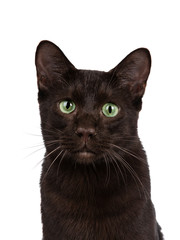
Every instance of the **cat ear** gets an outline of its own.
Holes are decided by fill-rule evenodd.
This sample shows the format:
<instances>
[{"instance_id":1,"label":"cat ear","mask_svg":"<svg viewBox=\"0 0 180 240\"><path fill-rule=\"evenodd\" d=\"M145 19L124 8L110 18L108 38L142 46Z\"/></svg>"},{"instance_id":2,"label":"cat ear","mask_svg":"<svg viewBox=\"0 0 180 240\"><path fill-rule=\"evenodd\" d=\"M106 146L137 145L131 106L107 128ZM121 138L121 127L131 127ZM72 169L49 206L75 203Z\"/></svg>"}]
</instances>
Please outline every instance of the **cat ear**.
<instances>
[{"instance_id":1,"label":"cat ear","mask_svg":"<svg viewBox=\"0 0 180 240\"><path fill-rule=\"evenodd\" d=\"M112 71L113 75L115 74L120 81L121 88L122 87L128 89L133 99L133 100L137 100L141 99L144 93L146 85L147 80L150 72L151 64L151 58L150 53L147 49L143 48L140 48L132 52L113 69L110 72Z\"/></svg>"},{"instance_id":2,"label":"cat ear","mask_svg":"<svg viewBox=\"0 0 180 240\"><path fill-rule=\"evenodd\" d=\"M66 57L64 54L56 45L49 41L42 41L38 46L36 52L35 58L35 62L37 73L38 83L39 89L47 89L48 87L53 85L55 81L57 81L61 80L62 76L71 69L75 69L75 68Z\"/></svg>"}]
</instances>

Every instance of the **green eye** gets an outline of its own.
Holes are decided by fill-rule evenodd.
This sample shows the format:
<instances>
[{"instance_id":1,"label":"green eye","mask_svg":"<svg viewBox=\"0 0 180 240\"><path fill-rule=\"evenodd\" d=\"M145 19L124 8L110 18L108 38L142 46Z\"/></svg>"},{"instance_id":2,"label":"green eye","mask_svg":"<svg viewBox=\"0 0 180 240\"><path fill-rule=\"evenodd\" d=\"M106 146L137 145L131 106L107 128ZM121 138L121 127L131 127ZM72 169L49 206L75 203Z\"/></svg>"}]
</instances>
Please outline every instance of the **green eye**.
<instances>
[{"instance_id":1,"label":"green eye","mask_svg":"<svg viewBox=\"0 0 180 240\"><path fill-rule=\"evenodd\" d=\"M70 100L65 100L61 102L60 103L60 109L63 113L68 114L69 114L75 110L75 106L76 107L74 102Z\"/></svg>"},{"instance_id":2,"label":"green eye","mask_svg":"<svg viewBox=\"0 0 180 240\"><path fill-rule=\"evenodd\" d=\"M115 104L111 103L106 103L102 108L102 110L103 114L107 117L115 117L118 113L119 109Z\"/></svg>"}]
</instances>

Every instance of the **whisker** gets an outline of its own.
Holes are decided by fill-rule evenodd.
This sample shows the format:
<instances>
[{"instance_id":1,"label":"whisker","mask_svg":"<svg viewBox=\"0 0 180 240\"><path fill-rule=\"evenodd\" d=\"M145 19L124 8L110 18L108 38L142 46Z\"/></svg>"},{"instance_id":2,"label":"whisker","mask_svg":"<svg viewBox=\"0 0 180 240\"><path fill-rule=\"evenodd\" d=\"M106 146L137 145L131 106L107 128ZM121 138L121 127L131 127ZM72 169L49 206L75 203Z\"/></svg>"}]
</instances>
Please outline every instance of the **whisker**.
<instances>
[{"instance_id":1,"label":"whisker","mask_svg":"<svg viewBox=\"0 0 180 240\"><path fill-rule=\"evenodd\" d=\"M112 161L111 162L113 166L116 173L117 178L119 183L120 183L120 178L118 172L116 168L118 166L115 166L115 163L117 165L117 163L112 156L109 156ZM122 176L121 170L120 173ZM119 166L118 169L119 171Z\"/></svg>"},{"instance_id":2,"label":"whisker","mask_svg":"<svg viewBox=\"0 0 180 240\"><path fill-rule=\"evenodd\" d=\"M114 162L116 165L116 166L120 173L122 177L124 183L126 186L126 182L124 176L120 167L116 160L117 159L112 158Z\"/></svg>"},{"instance_id":3,"label":"whisker","mask_svg":"<svg viewBox=\"0 0 180 240\"><path fill-rule=\"evenodd\" d=\"M46 155L45 156L44 158L46 159L48 157L52 154L59 149L60 149L61 146L59 146Z\"/></svg>"},{"instance_id":4,"label":"whisker","mask_svg":"<svg viewBox=\"0 0 180 240\"><path fill-rule=\"evenodd\" d=\"M43 121L41 121L41 124L44 124L50 128L47 128L43 127L43 130L46 132L55 133L60 132L58 133L63 133L60 129L53 127L48 123Z\"/></svg>"},{"instance_id":5,"label":"whisker","mask_svg":"<svg viewBox=\"0 0 180 240\"><path fill-rule=\"evenodd\" d=\"M94 171L94 172L97 177L97 171L95 163L96 162L92 162L92 164Z\"/></svg>"},{"instance_id":6,"label":"whisker","mask_svg":"<svg viewBox=\"0 0 180 240\"><path fill-rule=\"evenodd\" d=\"M24 157L26 158L24 159L28 158L34 154L40 151L45 148L42 144L42 147L38 149L37 149Z\"/></svg>"},{"instance_id":7,"label":"whisker","mask_svg":"<svg viewBox=\"0 0 180 240\"><path fill-rule=\"evenodd\" d=\"M110 169L109 162L106 155L104 154L103 154L106 166L106 172L107 172L106 176L105 185L109 185L108 184L110 180Z\"/></svg>"},{"instance_id":8,"label":"whisker","mask_svg":"<svg viewBox=\"0 0 180 240\"><path fill-rule=\"evenodd\" d=\"M67 152L67 150L63 151L65 150L62 150L61 153L64 151L64 152L62 156L60 161L59 162L57 170L57 176L58 178L58 174L59 172L60 166ZM60 155L59 154L59 156L60 156Z\"/></svg>"},{"instance_id":9,"label":"whisker","mask_svg":"<svg viewBox=\"0 0 180 240\"><path fill-rule=\"evenodd\" d=\"M138 143L140 141L138 140L134 140L122 138L114 138L114 140L121 140L123 142L127 142Z\"/></svg>"},{"instance_id":10,"label":"whisker","mask_svg":"<svg viewBox=\"0 0 180 240\"><path fill-rule=\"evenodd\" d=\"M25 150L35 148L42 146L44 146L44 142L40 142L42 143L38 143L37 145L26 147L24 148Z\"/></svg>"},{"instance_id":11,"label":"whisker","mask_svg":"<svg viewBox=\"0 0 180 240\"><path fill-rule=\"evenodd\" d=\"M30 136L42 137L42 135L40 134L29 133L25 133Z\"/></svg>"},{"instance_id":12,"label":"whisker","mask_svg":"<svg viewBox=\"0 0 180 240\"><path fill-rule=\"evenodd\" d=\"M43 160L42 158L38 163L37 162L33 168L34 169L40 164L44 161Z\"/></svg>"},{"instance_id":13,"label":"whisker","mask_svg":"<svg viewBox=\"0 0 180 240\"><path fill-rule=\"evenodd\" d=\"M126 182L122 171L118 163L117 164L117 159L111 154L109 154L109 156L112 160L112 163L114 168L116 172L117 177L118 175L118 180L120 183L119 175L117 171L117 168L119 172L122 177L124 183L126 186Z\"/></svg>"},{"instance_id":14,"label":"whisker","mask_svg":"<svg viewBox=\"0 0 180 240\"><path fill-rule=\"evenodd\" d=\"M141 162L145 163L144 159L139 156L136 155L130 151L122 147L118 146L114 144L109 144L112 146L124 152L137 159L138 160L143 161Z\"/></svg>"},{"instance_id":15,"label":"whisker","mask_svg":"<svg viewBox=\"0 0 180 240\"><path fill-rule=\"evenodd\" d=\"M132 168L122 156L119 155L115 157L117 158L116 159L120 161L125 167L129 172L133 178L135 182L137 187L140 194L141 197L141 194L138 183L137 184L137 179L142 185L142 183L136 173ZM113 154L116 155L116 153L115 151Z\"/></svg>"},{"instance_id":16,"label":"whisker","mask_svg":"<svg viewBox=\"0 0 180 240\"><path fill-rule=\"evenodd\" d=\"M26 156L25 155L25 159L28 158L34 154L42 150L42 149L46 149L45 148L44 142L42 143L40 143L34 146L32 146L25 148L25 150L29 149L36 148L38 147L39 148L35 150L30 153ZM46 143L47 146L51 146L55 144L57 142L53 141L47 141L47 145Z\"/></svg>"},{"instance_id":17,"label":"whisker","mask_svg":"<svg viewBox=\"0 0 180 240\"><path fill-rule=\"evenodd\" d=\"M63 150L60 151L60 152L55 158L50 165L43 178L42 181L42 183L48 174L51 168L60 155L61 154ZM49 156L48 154L46 157ZM59 146L58 149L60 148ZM55 150L57 150L56 148ZM51 153L52 153L52 152L51 151Z\"/></svg>"},{"instance_id":18,"label":"whisker","mask_svg":"<svg viewBox=\"0 0 180 240\"><path fill-rule=\"evenodd\" d=\"M121 136L118 135L116 136L115 137L123 139L126 138L137 138L138 140L138 136L136 135L126 135L128 134Z\"/></svg>"},{"instance_id":19,"label":"whisker","mask_svg":"<svg viewBox=\"0 0 180 240\"><path fill-rule=\"evenodd\" d=\"M139 177L136 172L130 165L121 155L116 152L113 151L113 154L116 158L118 160L122 163L129 172L133 178L135 182L139 192L141 198L141 193L139 185L140 183L141 188L143 191L145 197L146 199L149 195L145 187Z\"/></svg>"},{"instance_id":20,"label":"whisker","mask_svg":"<svg viewBox=\"0 0 180 240\"><path fill-rule=\"evenodd\" d=\"M132 156L138 160L143 161L141 162L145 163L144 159L139 156L136 155L130 151L126 149L121 147L121 150L125 152L126 153L127 153Z\"/></svg>"}]
</instances>

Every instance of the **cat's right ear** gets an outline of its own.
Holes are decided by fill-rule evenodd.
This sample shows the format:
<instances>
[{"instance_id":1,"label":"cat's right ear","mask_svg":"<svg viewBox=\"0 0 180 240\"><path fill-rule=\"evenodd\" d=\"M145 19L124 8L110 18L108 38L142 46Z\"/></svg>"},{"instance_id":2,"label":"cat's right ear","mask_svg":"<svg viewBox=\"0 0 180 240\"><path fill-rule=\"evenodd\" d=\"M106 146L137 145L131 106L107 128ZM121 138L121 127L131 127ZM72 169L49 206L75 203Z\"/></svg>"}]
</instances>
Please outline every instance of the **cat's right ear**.
<instances>
[{"instance_id":1,"label":"cat's right ear","mask_svg":"<svg viewBox=\"0 0 180 240\"><path fill-rule=\"evenodd\" d=\"M63 75L71 69L75 69L75 68L66 57L64 54L56 45L49 41L41 41L38 46L36 52L35 59L35 63L37 72L38 86L40 90L46 90L50 87L54 85L56 81L61 81L63 77Z\"/></svg>"}]
</instances>

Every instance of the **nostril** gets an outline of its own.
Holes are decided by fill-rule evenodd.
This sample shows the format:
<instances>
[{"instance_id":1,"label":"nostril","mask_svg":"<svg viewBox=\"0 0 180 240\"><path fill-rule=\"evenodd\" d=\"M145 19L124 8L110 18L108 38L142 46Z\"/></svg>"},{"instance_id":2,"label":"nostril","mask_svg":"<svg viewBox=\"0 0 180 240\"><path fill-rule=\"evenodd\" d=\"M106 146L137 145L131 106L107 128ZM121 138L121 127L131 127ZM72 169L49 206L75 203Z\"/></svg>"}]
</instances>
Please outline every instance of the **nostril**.
<instances>
[{"instance_id":1,"label":"nostril","mask_svg":"<svg viewBox=\"0 0 180 240\"><path fill-rule=\"evenodd\" d=\"M83 135L83 133L76 131L76 134L81 138Z\"/></svg>"},{"instance_id":2,"label":"nostril","mask_svg":"<svg viewBox=\"0 0 180 240\"><path fill-rule=\"evenodd\" d=\"M92 136L94 135L90 133L88 136L90 138L94 137Z\"/></svg>"},{"instance_id":3,"label":"nostril","mask_svg":"<svg viewBox=\"0 0 180 240\"><path fill-rule=\"evenodd\" d=\"M87 130L87 134L92 137L95 135L95 129L93 128L88 128Z\"/></svg>"}]
</instances>

